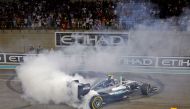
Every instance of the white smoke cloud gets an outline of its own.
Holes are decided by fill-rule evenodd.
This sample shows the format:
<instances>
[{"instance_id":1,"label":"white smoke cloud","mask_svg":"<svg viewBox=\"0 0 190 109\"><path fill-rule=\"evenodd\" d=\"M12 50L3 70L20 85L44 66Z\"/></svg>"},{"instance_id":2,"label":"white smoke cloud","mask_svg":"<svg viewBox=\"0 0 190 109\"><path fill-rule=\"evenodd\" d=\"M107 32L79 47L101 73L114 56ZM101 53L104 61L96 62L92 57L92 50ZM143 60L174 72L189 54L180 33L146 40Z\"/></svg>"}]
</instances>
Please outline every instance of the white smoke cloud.
<instances>
[{"instance_id":1,"label":"white smoke cloud","mask_svg":"<svg viewBox=\"0 0 190 109\"><path fill-rule=\"evenodd\" d=\"M39 103L46 104L52 102L56 104L64 103L77 108L89 109L88 103L93 95L97 94L96 92L92 91L84 97L83 105L79 104L78 100L76 96L71 96L71 91L76 90L68 87L68 83L74 80L78 80L82 83L92 83L96 79L89 78L85 78L77 74L76 71L80 70L102 72L106 73L112 71L116 70L118 67L118 57L120 57L121 49L114 47L114 50L112 47L104 48L95 48L87 47L76 45L61 50L55 51L45 51L38 55L29 56L24 58L24 63L17 67L16 71L21 82L24 93L24 97L29 100L35 101Z\"/></svg>"},{"instance_id":2,"label":"white smoke cloud","mask_svg":"<svg viewBox=\"0 0 190 109\"><path fill-rule=\"evenodd\" d=\"M177 16L164 19L155 18L156 14L158 17L159 11L158 6L149 2L142 3L141 1L130 0L129 2L119 2L117 6L117 16L121 26L125 29L128 30L129 36L128 44L125 48L125 53L127 53L122 55L153 56L189 56L190 51L189 50L187 46L190 46L189 41L189 37L185 32L189 31L190 23L190 17L189 12L190 14L189 8L184 8L183 12L181 16L175 17Z\"/></svg>"},{"instance_id":3,"label":"white smoke cloud","mask_svg":"<svg viewBox=\"0 0 190 109\"><path fill-rule=\"evenodd\" d=\"M75 60L75 57L65 57L62 52L57 51L59 52L50 52L45 54L41 54L37 56L33 56L27 57L25 58L25 62L16 69L18 76L19 79L21 80L22 86L24 93L25 98L39 103L46 104L52 102L56 104L64 103L74 107L79 108L88 109L88 102L89 100L95 93L91 91L84 100L82 106L81 104L77 104L78 100L77 96L73 96L69 93L73 90L76 90L68 87L68 83L74 80L78 80L83 83L91 83L92 81L93 80L86 79L81 76L76 74L74 75L70 72L68 71L72 71L72 66L77 66L77 60ZM63 70L65 67L68 72L64 72ZM73 64L70 63L72 62Z\"/></svg>"}]
</instances>

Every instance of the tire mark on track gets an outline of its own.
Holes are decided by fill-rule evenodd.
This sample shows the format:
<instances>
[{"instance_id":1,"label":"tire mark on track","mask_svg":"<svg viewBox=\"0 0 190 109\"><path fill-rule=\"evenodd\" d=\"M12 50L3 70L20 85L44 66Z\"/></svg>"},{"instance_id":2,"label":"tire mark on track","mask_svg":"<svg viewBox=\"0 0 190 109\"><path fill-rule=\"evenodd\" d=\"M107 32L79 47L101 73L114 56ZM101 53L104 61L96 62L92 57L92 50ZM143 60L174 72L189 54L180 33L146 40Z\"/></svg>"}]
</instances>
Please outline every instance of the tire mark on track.
<instances>
[{"instance_id":1,"label":"tire mark on track","mask_svg":"<svg viewBox=\"0 0 190 109\"><path fill-rule=\"evenodd\" d=\"M15 75L11 76L11 77L7 79L6 84L9 89L19 94L23 94L21 83L17 80L14 80L16 76L17 75ZM16 89L15 87L17 86L14 87L12 84L12 82L17 82L18 84L16 85L19 85L20 89Z\"/></svg>"},{"instance_id":2,"label":"tire mark on track","mask_svg":"<svg viewBox=\"0 0 190 109\"><path fill-rule=\"evenodd\" d=\"M28 105L20 106L12 109L23 109L33 106L30 104L26 104Z\"/></svg>"},{"instance_id":3,"label":"tire mark on track","mask_svg":"<svg viewBox=\"0 0 190 109\"><path fill-rule=\"evenodd\" d=\"M131 76L127 76L127 73L123 74L122 75L129 77L134 77L138 79L143 79L155 82L158 86L159 84L159 90L155 93L153 95L147 96L143 96L141 95L134 97L129 98L124 101L129 101L129 102L134 100L148 97L152 96L156 94L158 94L162 92L164 88L164 84L158 79L152 78L153 77L149 75L141 76L143 75L129 74ZM15 80L16 76L17 75L12 75L12 76L7 79L8 80L4 79L6 80L6 84L9 89L19 94L23 94L21 83L17 80ZM29 107L33 107L32 106L31 104L28 104L26 105L14 108L15 109L24 109ZM16 82L19 84L14 84L12 83ZM20 89L17 88L19 87Z\"/></svg>"}]
</instances>

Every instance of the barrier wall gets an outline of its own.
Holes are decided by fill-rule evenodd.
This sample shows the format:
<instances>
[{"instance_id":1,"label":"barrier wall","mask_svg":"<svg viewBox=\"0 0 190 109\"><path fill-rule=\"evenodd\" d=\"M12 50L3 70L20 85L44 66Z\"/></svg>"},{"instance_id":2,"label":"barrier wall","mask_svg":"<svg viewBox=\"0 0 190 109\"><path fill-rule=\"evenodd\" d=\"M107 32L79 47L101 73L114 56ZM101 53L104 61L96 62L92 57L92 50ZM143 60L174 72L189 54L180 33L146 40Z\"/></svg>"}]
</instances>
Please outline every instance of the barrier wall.
<instances>
[{"instance_id":1,"label":"barrier wall","mask_svg":"<svg viewBox=\"0 0 190 109\"><path fill-rule=\"evenodd\" d=\"M178 56L176 57L185 56L190 56L190 32L179 32L173 31L175 32L167 31L160 32L150 31L142 31L134 32L128 34L128 44L127 46L129 50L128 55L135 56L133 55L142 56ZM56 31L51 30L45 31L47 30L24 30L20 31L18 30L12 31L6 30L8 31L0 31L0 52L9 53L27 53L29 50L30 46L35 46L33 47L37 48L39 44L42 48L47 49L55 48L55 33ZM87 34L91 34L93 32L84 32ZM106 32L107 35L110 32ZM123 33L121 32L116 32L119 33ZM102 34L101 32L98 33ZM64 32L63 35L65 34Z\"/></svg>"},{"instance_id":2,"label":"barrier wall","mask_svg":"<svg viewBox=\"0 0 190 109\"><path fill-rule=\"evenodd\" d=\"M174 74L190 74L190 57L159 57L141 56L124 56L119 58L118 59L118 65L117 69L113 68L114 69L110 68L107 72L121 72L140 73L155 73ZM35 54L24 54L6 53L0 53L0 69L14 69L20 64L24 61L24 57L27 55L37 55ZM83 66L83 68L75 69L77 71L93 71L93 69L89 69L92 67L87 66ZM77 60L83 60L82 59L85 57L81 56L81 59L76 60L79 62L79 61ZM82 62L83 63L86 61ZM87 65L86 63L85 65Z\"/></svg>"},{"instance_id":3,"label":"barrier wall","mask_svg":"<svg viewBox=\"0 0 190 109\"><path fill-rule=\"evenodd\" d=\"M54 48L54 41L55 43L54 36L54 31L35 31L37 30L31 31L26 30L24 31L20 31L16 30L18 31L5 31L0 33L0 52L6 52L23 53L28 52L31 45L35 47L36 49L39 45L43 48L48 49Z\"/></svg>"},{"instance_id":4,"label":"barrier wall","mask_svg":"<svg viewBox=\"0 0 190 109\"><path fill-rule=\"evenodd\" d=\"M160 73L166 72L168 69L168 73L177 74L177 73L182 74L189 74L190 64L190 32L177 32L165 31L161 32L153 31L141 31L129 33L127 32L69 32L65 32L47 31L43 30L39 31L35 30L10 31L6 31L0 31L0 69L14 69L19 63L23 61L23 58L29 50L30 46L34 46L36 49L39 45L45 49L49 49L59 47L66 47L71 45L74 43L78 42L86 46L94 46L101 43L99 42L104 42L103 47L107 41L107 39L112 42L110 46L114 46L121 43L120 42L127 41L125 49L128 49L127 53L120 58L118 63L121 68L115 71L116 72L140 72L147 73L147 72L151 73L155 72ZM72 36L76 33L77 35ZM110 70L115 72L111 69Z\"/></svg>"},{"instance_id":5,"label":"barrier wall","mask_svg":"<svg viewBox=\"0 0 190 109\"><path fill-rule=\"evenodd\" d=\"M164 68L181 69L190 69L190 57L161 57L143 56L121 56L119 57L118 57L116 62L115 63L115 64L120 66L121 67L136 67L153 68ZM18 65L24 62L24 57L27 56L36 56L39 54L25 54L7 53L0 53L0 64L14 65ZM79 59L76 61L79 63L86 63L85 56L78 56ZM86 65L88 64L83 64ZM65 58L67 58L66 56ZM83 62L80 62L81 61Z\"/></svg>"}]
</instances>

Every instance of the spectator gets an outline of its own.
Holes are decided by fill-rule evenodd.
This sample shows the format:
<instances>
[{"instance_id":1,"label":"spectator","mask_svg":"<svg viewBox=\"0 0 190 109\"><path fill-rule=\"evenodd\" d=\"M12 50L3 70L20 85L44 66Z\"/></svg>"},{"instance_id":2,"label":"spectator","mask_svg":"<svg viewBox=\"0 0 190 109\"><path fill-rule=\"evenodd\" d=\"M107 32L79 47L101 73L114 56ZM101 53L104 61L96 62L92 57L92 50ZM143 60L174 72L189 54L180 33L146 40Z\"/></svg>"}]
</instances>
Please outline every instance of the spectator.
<instances>
[{"instance_id":1,"label":"spectator","mask_svg":"<svg viewBox=\"0 0 190 109\"><path fill-rule=\"evenodd\" d=\"M42 50L41 45L38 45L37 49L36 47L36 52L38 55L41 51L42 53Z\"/></svg>"},{"instance_id":2,"label":"spectator","mask_svg":"<svg viewBox=\"0 0 190 109\"><path fill-rule=\"evenodd\" d=\"M35 46L30 45L29 48L29 52L33 52L35 50L34 47Z\"/></svg>"}]
</instances>

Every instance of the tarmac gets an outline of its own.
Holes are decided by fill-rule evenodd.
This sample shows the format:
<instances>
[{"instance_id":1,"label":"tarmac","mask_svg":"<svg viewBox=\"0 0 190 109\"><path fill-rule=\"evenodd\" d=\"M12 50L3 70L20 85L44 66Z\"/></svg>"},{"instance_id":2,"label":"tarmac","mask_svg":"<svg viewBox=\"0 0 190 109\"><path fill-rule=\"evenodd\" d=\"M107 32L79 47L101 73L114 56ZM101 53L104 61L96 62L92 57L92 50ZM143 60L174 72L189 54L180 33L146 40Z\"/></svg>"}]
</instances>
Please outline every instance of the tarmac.
<instances>
[{"instance_id":1,"label":"tarmac","mask_svg":"<svg viewBox=\"0 0 190 109\"><path fill-rule=\"evenodd\" d=\"M136 97L132 97L126 100L109 104L103 107L103 109L190 109L190 74L170 74L158 73L150 74L140 73L136 72L138 73L120 73L116 75L122 75L131 80L135 80L139 81L148 82L159 87L160 88L159 93L156 94L148 97L140 96ZM52 104L35 104L28 101L23 98L21 85L19 81L17 80L15 71L13 70L0 70L0 109L75 109L71 107L64 104L58 104L60 105Z\"/></svg>"}]
</instances>

